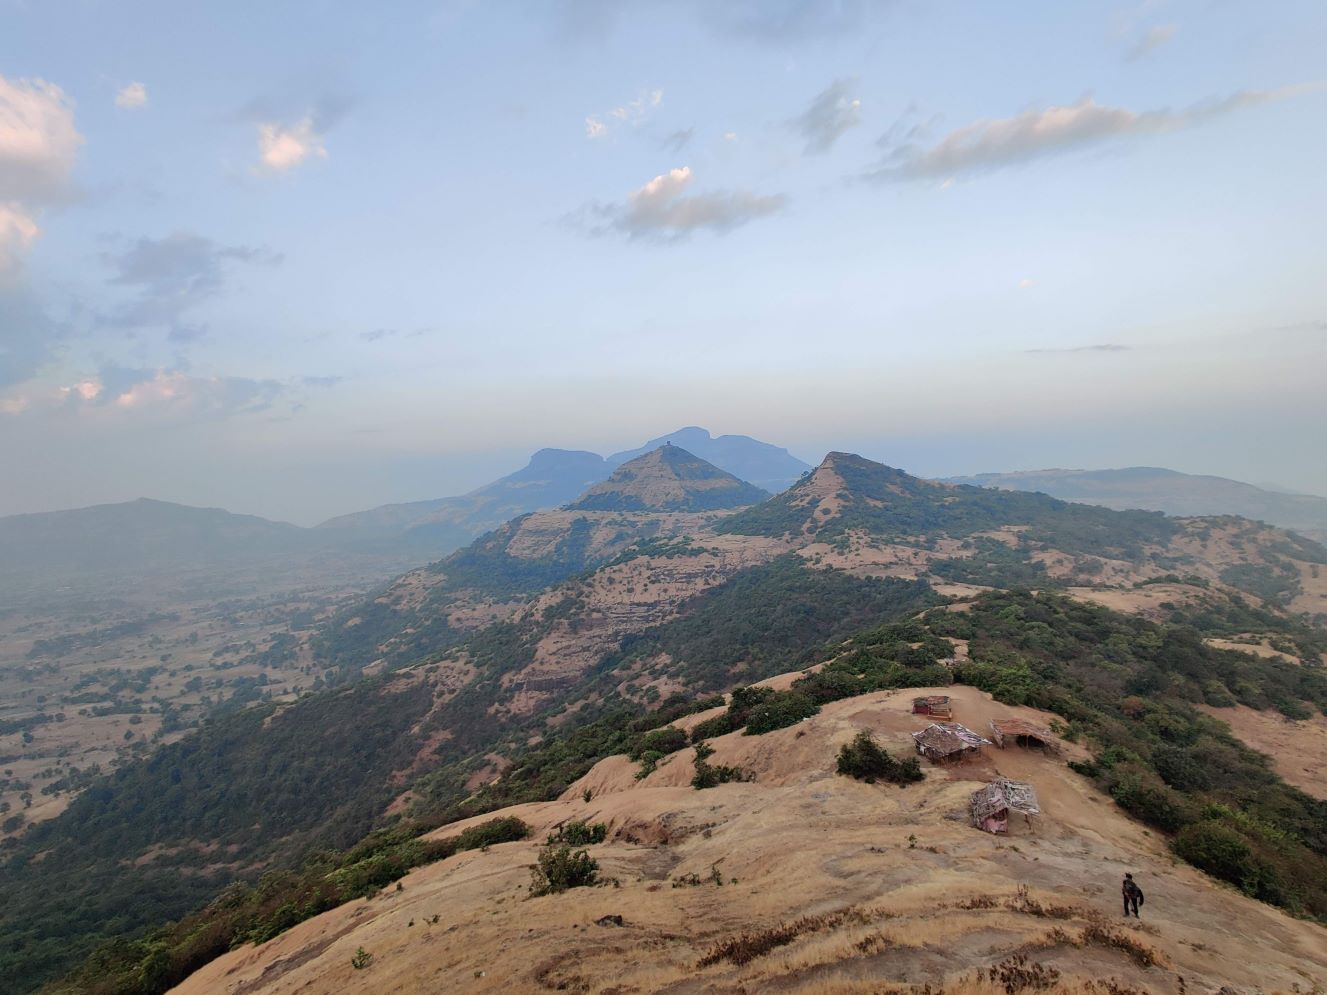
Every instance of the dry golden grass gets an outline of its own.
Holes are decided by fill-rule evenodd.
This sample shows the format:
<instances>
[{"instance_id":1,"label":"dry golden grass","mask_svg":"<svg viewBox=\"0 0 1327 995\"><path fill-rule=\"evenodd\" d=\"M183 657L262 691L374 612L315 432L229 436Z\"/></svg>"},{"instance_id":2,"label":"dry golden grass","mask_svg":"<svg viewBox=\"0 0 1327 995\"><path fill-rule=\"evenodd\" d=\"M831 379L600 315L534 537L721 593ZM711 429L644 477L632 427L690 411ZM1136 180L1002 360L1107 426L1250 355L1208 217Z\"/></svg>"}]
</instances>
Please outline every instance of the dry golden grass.
<instances>
[{"instance_id":1,"label":"dry golden grass","mask_svg":"<svg viewBox=\"0 0 1327 995\"><path fill-rule=\"evenodd\" d=\"M697 792L690 788L690 750L675 754L642 782L625 756L605 759L556 801L518 806L508 811L531 823L534 839L460 855L411 873L395 891L312 918L263 946L234 950L181 985L180 995L284 995L297 992L380 993L583 991L593 993L881 992L1002 992L1006 988L976 975L1019 955L1061 973L1050 991L1105 995L1139 992L1176 995L1180 975L1195 995L1229 984L1246 989L1308 991L1327 978L1327 932L1223 888L1172 859L1162 843L1055 759L1014 749L992 749L978 762L946 770L928 769L926 782L906 788L865 784L832 774L836 749L861 729L871 729L887 748L899 752L924 720L908 713L909 691L838 701L800 725L758 737L718 736L714 761L755 770L758 780ZM540 840L553 826L572 817L608 823L609 839L591 850L611 885L529 900L525 891ZM970 791L997 773L1035 783L1046 815L1000 839L970 828L963 814ZM1030 709L1007 709L971 688L951 687L958 719L975 728L1008 711L1044 724L1048 718ZM1125 869L1141 879L1149 896L1143 921L1123 921L1117 906L1118 881ZM355 971L349 960L360 946L375 956L371 967ZM597 924L612 914L624 917L622 926ZM439 831L450 836L483 816Z\"/></svg>"}]
</instances>

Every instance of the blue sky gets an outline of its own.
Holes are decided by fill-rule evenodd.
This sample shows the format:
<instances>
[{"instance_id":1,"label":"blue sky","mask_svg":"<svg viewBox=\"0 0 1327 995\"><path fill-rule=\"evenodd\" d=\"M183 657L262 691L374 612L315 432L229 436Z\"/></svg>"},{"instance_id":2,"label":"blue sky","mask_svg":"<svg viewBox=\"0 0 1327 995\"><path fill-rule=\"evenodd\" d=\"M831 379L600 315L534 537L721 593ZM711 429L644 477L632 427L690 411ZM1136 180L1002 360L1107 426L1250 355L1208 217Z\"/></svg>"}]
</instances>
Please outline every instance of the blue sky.
<instances>
[{"instance_id":1,"label":"blue sky","mask_svg":"<svg viewBox=\"0 0 1327 995\"><path fill-rule=\"evenodd\" d=\"M812 463L836 447L929 474L1062 466L1162 465L1327 493L1322 381L1327 369L1327 193L1327 8L1320 3L1141 2L1124 4L638 0L634 2L214 3L0 0L0 457L7 469L0 514L153 496L308 522L367 505L459 492L511 469L541 445L614 451L688 423L777 441Z\"/></svg>"}]
</instances>

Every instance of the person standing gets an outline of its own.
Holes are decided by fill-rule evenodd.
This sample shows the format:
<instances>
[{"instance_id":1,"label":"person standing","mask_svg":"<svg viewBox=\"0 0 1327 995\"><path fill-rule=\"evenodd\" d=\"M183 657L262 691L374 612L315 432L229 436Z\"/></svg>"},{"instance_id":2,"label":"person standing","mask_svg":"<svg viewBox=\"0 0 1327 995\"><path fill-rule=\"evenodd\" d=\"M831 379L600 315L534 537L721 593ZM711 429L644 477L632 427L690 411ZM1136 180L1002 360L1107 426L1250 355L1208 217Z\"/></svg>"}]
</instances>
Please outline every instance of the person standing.
<instances>
[{"instance_id":1,"label":"person standing","mask_svg":"<svg viewBox=\"0 0 1327 995\"><path fill-rule=\"evenodd\" d=\"M1143 892L1134 880L1131 873L1126 873L1122 882L1122 894L1124 910L1124 915L1128 917L1131 911L1135 918L1139 918L1139 908L1144 902Z\"/></svg>"}]
</instances>

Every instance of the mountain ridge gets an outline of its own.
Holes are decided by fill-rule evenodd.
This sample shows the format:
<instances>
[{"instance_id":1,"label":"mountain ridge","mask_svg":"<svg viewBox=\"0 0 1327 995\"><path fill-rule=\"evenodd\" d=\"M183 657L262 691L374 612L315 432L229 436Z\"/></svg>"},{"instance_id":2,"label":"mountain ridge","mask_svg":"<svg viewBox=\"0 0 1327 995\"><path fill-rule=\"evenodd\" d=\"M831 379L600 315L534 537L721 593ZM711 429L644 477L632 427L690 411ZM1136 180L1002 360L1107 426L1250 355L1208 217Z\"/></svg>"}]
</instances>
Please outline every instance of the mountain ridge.
<instances>
[{"instance_id":1,"label":"mountain ridge","mask_svg":"<svg viewBox=\"0 0 1327 995\"><path fill-rule=\"evenodd\" d=\"M1160 467L1136 466L1102 470L1052 469L988 473L945 478L945 482L1026 491L1040 491L1057 498L1122 510L1132 508L1158 511L1177 516L1235 515L1310 534L1310 539L1327 540L1327 498L1269 490L1247 483L1215 475L1188 474Z\"/></svg>"}]
</instances>

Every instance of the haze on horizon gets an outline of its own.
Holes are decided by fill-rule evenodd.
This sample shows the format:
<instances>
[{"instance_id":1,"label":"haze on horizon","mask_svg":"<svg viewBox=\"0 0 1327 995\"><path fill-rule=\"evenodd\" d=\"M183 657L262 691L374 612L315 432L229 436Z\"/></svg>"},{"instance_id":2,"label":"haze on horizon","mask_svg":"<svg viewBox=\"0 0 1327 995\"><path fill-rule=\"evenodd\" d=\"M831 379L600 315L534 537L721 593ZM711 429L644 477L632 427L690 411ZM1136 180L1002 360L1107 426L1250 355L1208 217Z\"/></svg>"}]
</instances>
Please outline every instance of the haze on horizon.
<instances>
[{"instance_id":1,"label":"haze on horizon","mask_svg":"<svg viewBox=\"0 0 1327 995\"><path fill-rule=\"evenodd\" d=\"M346 9L317 1L244 5L0 1L0 515L150 496L307 523L371 505L459 493L515 468L544 445L612 453L689 424L763 438L814 464L830 449L848 450L929 476L1049 467L1163 466L1327 495L1322 381L1327 370L1327 200L1320 174L1327 157L1327 6L1306 0L1257 6L1174 0L1079 5L777 0L569 0L539 5L438 0Z\"/></svg>"}]
</instances>

